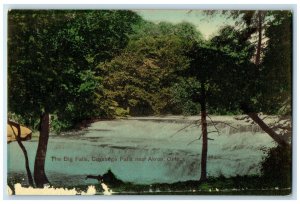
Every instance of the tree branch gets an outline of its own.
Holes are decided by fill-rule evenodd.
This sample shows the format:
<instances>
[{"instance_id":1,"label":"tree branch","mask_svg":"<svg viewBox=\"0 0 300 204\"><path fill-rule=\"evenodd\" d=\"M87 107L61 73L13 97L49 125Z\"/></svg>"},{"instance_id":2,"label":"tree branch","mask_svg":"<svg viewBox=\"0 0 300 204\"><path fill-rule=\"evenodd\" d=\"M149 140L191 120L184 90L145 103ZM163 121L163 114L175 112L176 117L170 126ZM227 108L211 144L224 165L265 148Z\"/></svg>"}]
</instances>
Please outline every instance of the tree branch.
<instances>
[{"instance_id":1,"label":"tree branch","mask_svg":"<svg viewBox=\"0 0 300 204\"><path fill-rule=\"evenodd\" d=\"M24 155L25 159L25 166L28 178L29 185L33 187L34 187L34 184L31 172L29 165L29 161L27 151L25 147L21 141L21 131L20 124L16 123L12 121L8 120L8 124L9 124L15 136L16 140L22 151ZM18 133L16 133L13 127L13 126L17 128Z\"/></svg>"},{"instance_id":2,"label":"tree branch","mask_svg":"<svg viewBox=\"0 0 300 204\"><path fill-rule=\"evenodd\" d=\"M218 133L219 136L220 134L220 133L218 129L210 116L207 114L207 116L211 121L213 125Z\"/></svg>"},{"instance_id":3,"label":"tree branch","mask_svg":"<svg viewBox=\"0 0 300 204\"><path fill-rule=\"evenodd\" d=\"M202 135L200 135L200 137L194 140L187 144L188 145L189 145L194 142L201 139Z\"/></svg>"},{"instance_id":4,"label":"tree branch","mask_svg":"<svg viewBox=\"0 0 300 204\"><path fill-rule=\"evenodd\" d=\"M180 129L176 132L169 137L171 137L175 136L177 134L181 131L185 129L199 121L201 120L197 120L195 121L194 121L186 126Z\"/></svg>"},{"instance_id":5,"label":"tree branch","mask_svg":"<svg viewBox=\"0 0 300 204\"><path fill-rule=\"evenodd\" d=\"M218 123L222 123L231 127L237 130L239 129L225 122L219 121L218 122Z\"/></svg>"}]
</instances>

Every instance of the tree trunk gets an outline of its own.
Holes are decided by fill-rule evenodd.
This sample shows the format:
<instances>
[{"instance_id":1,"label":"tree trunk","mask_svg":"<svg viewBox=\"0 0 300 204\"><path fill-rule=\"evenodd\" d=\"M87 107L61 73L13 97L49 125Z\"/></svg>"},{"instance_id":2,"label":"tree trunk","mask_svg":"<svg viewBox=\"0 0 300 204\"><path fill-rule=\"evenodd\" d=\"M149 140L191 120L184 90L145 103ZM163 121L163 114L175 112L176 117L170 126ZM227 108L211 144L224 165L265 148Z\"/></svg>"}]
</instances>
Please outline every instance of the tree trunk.
<instances>
[{"instance_id":1,"label":"tree trunk","mask_svg":"<svg viewBox=\"0 0 300 204\"><path fill-rule=\"evenodd\" d=\"M21 131L20 124L10 121L8 121L8 123L11 127L16 138L17 142L21 149L24 155L25 161L25 166L27 174L28 180L30 186L34 187L34 184L31 171L29 165L29 161L27 151L24 145L22 144L21 139ZM17 134L15 133L13 127L11 126L15 126L17 129Z\"/></svg>"},{"instance_id":2,"label":"tree trunk","mask_svg":"<svg viewBox=\"0 0 300 204\"><path fill-rule=\"evenodd\" d=\"M34 179L37 187L39 188L43 188L44 184L48 184L49 182L47 177L45 173L45 161L49 136L49 114L47 113L43 113L40 119L40 134L37 152L36 155L34 169Z\"/></svg>"},{"instance_id":3,"label":"tree trunk","mask_svg":"<svg viewBox=\"0 0 300 204\"><path fill-rule=\"evenodd\" d=\"M204 83L202 81L201 86L201 118L202 136L202 145L201 164L201 174L200 181L204 181L207 180L207 160L208 142L207 130L206 111L206 100Z\"/></svg>"},{"instance_id":4,"label":"tree trunk","mask_svg":"<svg viewBox=\"0 0 300 204\"><path fill-rule=\"evenodd\" d=\"M255 59L255 63L256 65L260 64L261 53L262 39L262 11L258 11L258 39L257 50Z\"/></svg>"},{"instance_id":5,"label":"tree trunk","mask_svg":"<svg viewBox=\"0 0 300 204\"><path fill-rule=\"evenodd\" d=\"M253 121L259 125L262 130L263 130L276 141L279 145L284 147L289 146L288 142L287 142L279 135L272 129L262 120L259 117L256 113L247 113L247 114Z\"/></svg>"}]
</instances>

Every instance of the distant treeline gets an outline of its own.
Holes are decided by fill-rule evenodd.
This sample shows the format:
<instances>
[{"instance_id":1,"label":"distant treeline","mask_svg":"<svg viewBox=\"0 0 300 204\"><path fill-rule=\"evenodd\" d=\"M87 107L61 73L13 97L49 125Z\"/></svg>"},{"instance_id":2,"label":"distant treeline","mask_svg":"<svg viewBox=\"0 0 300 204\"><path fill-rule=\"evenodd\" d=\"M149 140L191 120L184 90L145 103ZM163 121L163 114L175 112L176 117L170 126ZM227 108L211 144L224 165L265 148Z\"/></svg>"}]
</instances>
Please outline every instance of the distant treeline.
<instances>
[{"instance_id":1,"label":"distant treeline","mask_svg":"<svg viewBox=\"0 0 300 204\"><path fill-rule=\"evenodd\" d=\"M257 18L255 11L247 11L223 12L222 14L236 19L237 27L223 26L217 35L208 40L204 39L201 33L192 24L185 22L174 24L163 22L156 24L143 19L134 11L117 10L11 10L8 15L8 94L9 116L14 117L31 127L38 128L39 118L44 113L50 113L53 118L51 126L57 130L69 128L83 120L94 118L113 118L126 115L139 116L170 114L182 114L191 115L200 114L201 84L203 84L208 112L214 114L233 114L242 113L247 109L256 112L261 111L273 114L284 114L290 112L291 87L291 34L291 13L282 11L266 11ZM204 14L213 18L214 12Z\"/></svg>"}]
</instances>

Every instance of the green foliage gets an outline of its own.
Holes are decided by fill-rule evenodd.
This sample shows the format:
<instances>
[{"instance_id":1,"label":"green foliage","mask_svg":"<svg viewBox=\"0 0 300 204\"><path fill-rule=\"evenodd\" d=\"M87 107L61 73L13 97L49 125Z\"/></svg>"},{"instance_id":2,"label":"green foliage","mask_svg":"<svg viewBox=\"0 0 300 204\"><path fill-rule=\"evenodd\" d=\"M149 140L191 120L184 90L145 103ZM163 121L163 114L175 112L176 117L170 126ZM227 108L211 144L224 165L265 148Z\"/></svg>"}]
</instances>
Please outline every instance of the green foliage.
<instances>
[{"instance_id":1,"label":"green foliage","mask_svg":"<svg viewBox=\"0 0 300 204\"><path fill-rule=\"evenodd\" d=\"M210 41L205 42L195 26L185 22L177 24L162 22L157 24L145 21L133 11L119 10L11 10L8 15L8 117L37 130L39 116L44 113L51 113L51 130L60 132L74 126L84 120L101 117L106 118L125 117L129 115L138 115L181 114L190 115L199 114L201 98L201 83L204 88L205 103L210 114L240 114L241 104L245 103L251 107L251 111L258 112L263 111L270 114L291 114L291 101L292 43L292 13L284 11L242 11L230 12L231 17L238 19L238 27L225 26ZM277 147L269 150L261 168L265 185L256 180L249 186L277 185L284 187L291 187L291 149ZM257 19L259 15L264 19L263 32L267 40L261 56L262 64L252 63L257 49L251 37L258 29ZM225 178L221 177L213 184L218 187L223 185L245 187L249 178L236 178L225 182ZM199 189L206 191L214 185L205 182Z\"/></svg>"},{"instance_id":2,"label":"green foliage","mask_svg":"<svg viewBox=\"0 0 300 204\"><path fill-rule=\"evenodd\" d=\"M202 34L198 31L194 25L186 22L183 22L178 24L174 24L166 22L161 22L157 24L151 22L143 21L139 24L136 24L135 29L135 33L129 37L133 40L137 40L144 37L151 36L155 37L156 36L176 36L182 40L187 48L189 46L194 42L198 42L199 43L204 41L203 38Z\"/></svg>"},{"instance_id":3,"label":"green foliage","mask_svg":"<svg viewBox=\"0 0 300 204\"><path fill-rule=\"evenodd\" d=\"M7 118L13 121L17 121L18 123L27 127L32 130L37 130L39 127L39 120L38 122L35 118L29 117L25 117L22 115L17 114L13 112L8 111L7 116Z\"/></svg>"},{"instance_id":4,"label":"green foliage","mask_svg":"<svg viewBox=\"0 0 300 204\"><path fill-rule=\"evenodd\" d=\"M254 46L247 38L245 41L244 35L233 27L231 26L227 26L225 27L224 27L220 30L218 35L214 37L210 40L211 45L231 55L232 56L240 58L241 61L248 61L252 58L254 51L255 51Z\"/></svg>"},{"instance_id":5,"label":"green foliage","mask_svg":"<svg viewBox=\"0 0 300 204\"><path fill-rule=\"evenodd\" d=\"M198 84L196 90L192 90L191 96L193 101L199 103L204 99L201 97L200 84L203 83L205 93L204 95L208 111L215 114L230 113L236 112L238 109L238 105L241 98L243 99L243 95L238 95L237 93L231 94L233 92L247 91L242 89L243 87L248 85L246 81L240 81L240 75L242 71L246 75L252 76L249 68L242 58L242 56L231 54L215 46L211 43L195 43L188 54L190 58L190 68L183 72L182 76L186 78L193 77ZM236 86L240 86L238 90Z\"/></svg>"},{"instance_id":6,"label":"green foliage","mask_svg":"<svg viewBox=\"0 0 300 204\"><path fill-rule=\"evenodd\" d=\"M98 65L100 72L105 74L104 85L108 97L115 101L118 106L124 109L128 109L130 115L145 115L171 113L178 113L177 106L173 99L174 96L171 90L172 85L177 81L177 72L187 69L189 65L189 60L185 55L185 48L189 42L171 32L166 31L177 28L171 24L162 24L156 25L151 23L142 26L141 30L136 34L131 36L131 40L128 45L121 54L110 61ZM154 29L149 29L151 27Z\"/></svg>"},{"instance_id":7,"label":"green foliage","mask_svg":"<svg viewBox=\"0 0 300 204\"><path fill-rule=\"evenodd\" d=\"M266 182L271 183L274 185L278 185L280 187L291 187L292 177L292 156L291 147L287 147L283 148L283 147L278 146L273 148L272 148L265 152L266 156L262 163L261 170L263 178Z\"/></svg>"},{"instance_id":8,"label":"green foliage","mask_svg":"<svg viewBox=\"0 0 300 204\"><path fill-rule=\"evenodd\" d=\"M200 113L200 106L199 102L200 92L200 82L195 79L196 78L190 77L188 78L181 78L178 82L173 85L171 90L172 90L174 98L173 99L180 107L182 109L182 113L185 115L195 115Z\"/></svg>"},{"instance_id":9,"label":"green foliage","mask_svg":"<svg viewBox=\"0 0 300 204\"><path fill-rule=\"evenodd\" d=\"M240 58L239 67L234 67L228 66L226 75L224 75L224 82L223 92L231 92L228 99L231 101L230 107L238 107L238 104L246 104L250 108L252 112L263 112L269 114L291 114L291 80L292 58L292 13L289 11L224 11L223 13L235 19L236 23L240 27L225 27L221 29L219 35L211 39L211 44L217 48L233 56ZM261 53L261 63L255 65L254 60L257 50L257 37L255 34L258 30L258 20L259 16L262 21L262 33L263 37Z\"/></svg>"},{"instance_id":10,"label":"green foliage","mask_svg":"<svg viewBox=\"0 0 300 204\"><path fill-rule=\"evenodd\" d=\"M230 12L230 16L238 20L239 27L224 26L215 37L206 42L194 25L184 22L177 24L162 22L157 24L146 21L132 11L102 10L68 10L64 11L52 10L13 10L9 12L8 55L8 99L9 111L22 117L24 123L34 127L41 113L48 112L56 116L53 125L59 129L74 125L84 119L99 117L111 118L128 115L179 114L198 114L200 107L200 82L204 81L209 114L229 114L240 113L240 105L245 102L251 105L255 111L264 111L268 113L276 113L289 114L291 109L291 12L264 12L265 36L269 39L263 55L262 65L257 66L252 63L256 45L250 40L256 25L257 11L247 11Z\"/></svg>"},{"instance_id":11,"label":"green foliage","mask_svg":"<svg viewBox=\"0 0 300 204\"><path fill-rule=\"evenodd\" d=\"M64 120L58 118L57 115L51 115L50 130L54 132L59 133L66 130L71 129L69 128L73 126L73 125L70 121Z\"/></svg>"},{"instance_id":12,"label":"green foliage","mask_svg":"<svg viewBox=\"0 0 300 204\"><path fill-rule=\"evenodd\" d=\"M259 84L261 88L261 92L257 100L265 102L258 107L268 113L275 114L279 112L286 115L291 115L291 97L292 85L291 81L292 73L292 16L291 12L287 11L275 12L275 10L273 14L274 18L271 25L266 29L266 36L269 38L268 45L265 51L265 57L263 57L260 83Z\"/></svg>"},{"instance_id":13,"label":"green foliage","mask_svg":"<svg viewBox=\"0 0 300 204\"><path fill-rule=\"evenodd\" d=\"M133 32L132 26L140 21L140 17L133 12L129 11L98 10L94 11L88 10L67 10L63 11L55 10L11 10L8 16L9 31L8 38L8 96L9 111L13 112L31 120L37 120L43 112L54 113L57 115L57 119L62 121L66 126L74 124L84 119L98 116L107 117L111 117L115 114L109 108L111 101L105 99L105 94L103 90L102 74L97 73L96 64L112 59L116 55L127 45L128 40L128 35Z\"/></svg>"}]
</instances>

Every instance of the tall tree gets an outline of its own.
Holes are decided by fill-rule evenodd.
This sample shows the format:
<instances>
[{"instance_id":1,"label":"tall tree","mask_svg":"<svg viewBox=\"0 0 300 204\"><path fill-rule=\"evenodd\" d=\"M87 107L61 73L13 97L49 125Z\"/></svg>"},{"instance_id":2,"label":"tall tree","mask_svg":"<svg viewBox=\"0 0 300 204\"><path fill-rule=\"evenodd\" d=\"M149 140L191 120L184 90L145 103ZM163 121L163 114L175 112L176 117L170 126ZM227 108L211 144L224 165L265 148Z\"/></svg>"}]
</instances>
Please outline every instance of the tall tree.
<instances>
[{"instance_id":1,"label":"tall tree","mask_svg":"<svg viewBox=\"0 0 300 204\"><path fill-rule=\"evenodd\" d=\"M293 31L292 22L292 13L289 11L274 11L272 24L267 28L265 34L268 39L268 46L266 47L264 57L261 64L262 68L261 69L261 82L266 81L272 83L261 83L261 87L262 87L260 96L258 100L263 102L261 109L267 109L268 112L272 113L276 113L280 110L279 114L286 115L291 115L291 109L292 73L292 35Z\"/></svg>"},{"instance_id":2,"label":"tall tree","mask_svg":"<svg viewBox=\"0 0 300 204\"><path fill-rule=\"evenodd\" d=\"M226 103L226 97L228 92L221 92L221 88L224 84L220 83L220 78L224 77L223 76L224 68L229 66L234 67L238 65L238 61L235 57L230 55L207 44L203 44L196 43L191 49L189 55L191 59L191 63L189 69L185 70L183 76L190 77L194 77L198 81L200 85L198 91L195 91L192 97L195 101L200 103L201 109L201 119L202 141L201 168L201 174L200 181L204 181L207 180L207 162L208 142L207 119L207 106L210 106L210 108L219 108L224 105L219 101Z\"/></svg>"},{"instance_id":3,"label":"tall tree","mask_svg":"<svg viewBox=\"0 0 300 204\"><path fill-rule=\"evenodd\" d=\"M53 34L54 30L49 28L59 25L53 12L47 11L43 13L37 12L13 10L9 12L9 20L8 24L9 28L8 41L8 85L9 109L14 112L20 114L24 117L37 118L42 115L40 122L41 125L39 141L39 147L37 152L35 164L34 179L37 187L41 187L48 182L44 169L48 138L49 124L45 124L44 118L48 118L50 112L54 107L52 102L55 101L54 95L55 85L53 82L56 75L55 70L50 68L48 59L52 46L52 41L48 38Z\"/></svg>"},{"instance_id":4,"label":"tall tree","mask_svg":"<svg viewBox=\"0 0 300 204\"><path fill-rule=\"evenodd\" d=\"M287 29L286 35L279 36L281 32L285 32L283 30L284 26L282 26L278 26L278 21L276 16L269 12L268 15L272 15L272 21L268 23L268 26L264 32L269 33L269 29L274 31L272 35L268 34L271 38L269 38L269 43L273 41L277 44L268 44L268 45L264 52L263 63L258 65L250 59L241 55L240 46L246 48L252 44L250 38L244 38L243 32L232 28L230 32L225 32L221 30L220 35L212 39L212 43L218 48L234 54L237 56L242 57L242 61L244 62L244 66L237 69L231 69L234 67L227 67L228 71L223 79L231 81L232 79L232 84L228 84L225 80L220 79L224 84L223 90L237 90L229 96L233 104L240 104L239 108L251 118L268 134L280 145L284 146L288 145L287 141L278 134L260 119L257 113L261 111L272 114L277 113L282 100L279 100L279 96L282 96L282 83L288 84L291 82L287 80L279 80L283 78L288 79L290 75L289 71L291 66L290 59L291 61L290 52L291 54L290 38L291 33ZM273 46L272 51L274 53L282 53L275 49L280 49L281 43L284 43L284 48L287 54L285 55L286 59L282 58L278 58L278 64L285 63L281 68L281 72L275 71L274 67L269 63L267 67L264 59L269 59L270 53L268 50ZM286 24L285 27L289 28L292 20L288 19L284 22L289 22L290 24ZM232 38L233 33L236 33L236 39ZM286 95L291 94L287 90ZM238 44L234 43L237 38ZM280 29L274 30L275 27ZM282 14L285 12L278 12Z\"/></svg>"},{"instance_id":5,"label":"tall tree","mask_svg":"<svg viewBox=\"0 0 300 204\"><path fill-rule=\"evenodd\" d=\"M101 79L95 71L95 65L112 57L122 49L127 43L127 36L132 30L132 24L139 22L140 17L131 11L83 11L33 10L11 10L8 15L8 87L9 111L19 114L26 118L30 118L34 120L40 120L40 134L34 169L34 180L38 188L49 182L45 172L45 161L49 136L49 114L57 114L60 119L73 122L77 120L98 115L104 115L106 108L101 105Z\"/></svg>"},{"instance_id":6,"label":"tall tree","mask_svg":"<svg viewBox=\"0 0 300 204\"><path fill-rule=\"evenodd\" d=\"M13 133L18 144L22 151L24 155L25 163L25 167L29 184L32 187L34 187L34 184L30 168L29 163L29 161L27 151L25 147L22 142L21 133L21 128L20 124L16 123L12 121L8 120L8 125L10 126ZM16 129L17 131L14 130Z\"/></svg>"},{"instance_id":7,"label":"tall tree","mask_svg":"<svg viewBox=\"0 0 300 204\"><path fill-rule=\"evenodd\" d=\"M238 29L242 38L245 40L251 39L251 43L255 46L255 51L251 60L258 66L261 62L262 58L264 54L264 50L266 46L266 39L265 32L268 27L273 19L272 15L272 11L260 10L212 10L210 11L204 11L205 14L209 16L221 15L224 17L235 21L235 25Z\"/></svg>"}]
</instances>

